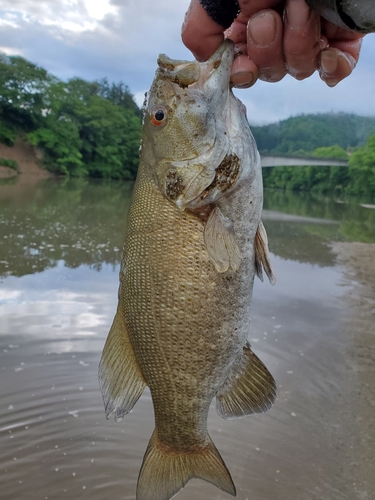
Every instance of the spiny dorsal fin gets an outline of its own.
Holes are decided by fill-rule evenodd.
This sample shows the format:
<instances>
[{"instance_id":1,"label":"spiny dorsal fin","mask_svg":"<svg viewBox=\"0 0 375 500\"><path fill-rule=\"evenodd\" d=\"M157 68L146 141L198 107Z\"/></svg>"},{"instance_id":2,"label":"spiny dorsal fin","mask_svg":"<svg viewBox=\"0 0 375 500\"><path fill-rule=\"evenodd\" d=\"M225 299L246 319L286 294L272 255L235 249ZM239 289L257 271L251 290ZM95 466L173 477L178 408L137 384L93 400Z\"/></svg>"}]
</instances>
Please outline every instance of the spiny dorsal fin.
<instances>
[{"instance_id":1,"label":"spiny dorsal fin","mask_svg":"<svg viewBox=\"0 0 375 500\"><path fill-rule=\"evenodd\" d=\"M172 450L159 441L156 429L151 438L144 457L138 480L136 500L169 500L177 494L187 483L191 478L200 478L210 482L227 493L236 496L235 487L229 472L224 462L208 434L202 447L191 452Z\"/></svg>"},{"instance_id":2,"label":"spiny dorsal fin","mask_svg":"<svg viewBox=\"0 0 375 500\"><path fill-rule=\"evenodd\" d=\"M237 272L241 262L241 254L238 246L236 240L232 222L230 219L224 216L218 207L215 207L211 212L206 224L204 232L204 238L206 249L211 260L214 264L216 269L219 273L223 273L230 268Z\"/></svg>"},{"instance_id":3,"label":"spiny dorsal fin","mask_svg":"<svg viewBox=\"0 0 375 500\"><path fill-rule=\"evenodd\" d=\"M138 367L123 320L119 311L117 311L105 345L99 367L99 381L104 403L107 420L114 411L116 421L121 420L132 408L141 395L146 385L141 373Z\"/></svg>"},{"instance_id":4,"label":"spiny dorsal fin","mask_svg":"<svg viewBox=\"0 0 375 500\"><path fill-rule=\"evenodd\" d=\"M216 408L217 412L222 418L229 419L240 418L255 413L262 413L268 411L274 403L276 396L276 384L271 374L262 362L252 351L248 342L243 350L243 356L239 367L230 374L222 389L220 389L216 396Z\"/></svg>"},{"instance_id":5,"label":"spiny dorsal fin","mask_svg":"<svg viewBox=\"0 0 375 500\"><path fill-rule=\"evenodd\" d=\"M262 221L260 221L255 237L254 243L255 249L255 266L256 274L263 283L263 276L262 267L267 275L271 284L274 285L276 282L276 280L270 259L268 245L268 240L266 231Z\"/></svg>"}]
</instances>

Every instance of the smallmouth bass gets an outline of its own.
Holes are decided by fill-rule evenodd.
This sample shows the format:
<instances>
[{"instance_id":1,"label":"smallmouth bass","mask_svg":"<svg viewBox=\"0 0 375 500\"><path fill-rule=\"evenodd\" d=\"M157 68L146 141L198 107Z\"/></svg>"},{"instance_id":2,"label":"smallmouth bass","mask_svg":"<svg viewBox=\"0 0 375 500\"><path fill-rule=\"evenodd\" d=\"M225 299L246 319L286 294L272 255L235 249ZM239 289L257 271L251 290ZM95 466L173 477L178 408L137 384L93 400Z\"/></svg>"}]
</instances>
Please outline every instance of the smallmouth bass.
<instances>
[{"instance_id":1,"label":"smallmouth bass","mask_svg":"<svg viewBox=\"0 0 375 500\"><path fill-rule=\"evenodd\" d=\"M272 283L274 278L269 260L267 238L261 219L262 201L262 182L260 158L248 124L244 107L230 89L230 70L233 57L233 43L226 40L208 61L203 63L172 60L162 54L158 59L158 68L145 105L140 163L128 220L121 267L118 308L102 354L99 370L99 377L107 419L113 412L118 421L131 410L147 385L150 389L155 413L155 429L145 454L137 485L137 500L168 500L178 493L192 477L200 478L210 482L232 495L237 494L229 471L207 432L207 416L213 397L220 417L231 419L266 411L272 406L276 393L275 383L270 373L252 351L247 341L254 276L262 277L262 267Z\"/></svg>"}]
</instances>

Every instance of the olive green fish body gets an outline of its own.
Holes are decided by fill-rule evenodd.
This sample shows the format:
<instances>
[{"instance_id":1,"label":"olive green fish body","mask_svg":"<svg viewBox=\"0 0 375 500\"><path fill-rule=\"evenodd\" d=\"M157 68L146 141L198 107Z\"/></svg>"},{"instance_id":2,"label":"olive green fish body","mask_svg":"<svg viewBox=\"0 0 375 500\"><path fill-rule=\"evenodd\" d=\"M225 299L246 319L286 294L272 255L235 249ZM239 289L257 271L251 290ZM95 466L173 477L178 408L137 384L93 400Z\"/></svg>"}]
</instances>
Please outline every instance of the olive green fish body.
<instances>
[{"instance_id":1,"label":"olive green fish body","mask_svg":"<svg viewBox=\"0 0 375 500\"><path fill-rule=\"evenodd\" d=\"M248 272L254 259L253 241L255 234L248 233L240 244L242 252L247 257L241 263L240 272L218 273L210 261L204 245L204 221L194 213L179 210L175 205L169 204L143 172L141 163L140 175L134 194L133 203L129 218L123 265L121 273L121 306L137 362L147 384L150 388L155 408L156 426L160 439L171 448L186 449L199 445L206 438L208 408L217 391L224 383L234 363L241 357L248 333L253 276ZM248 202L248 214L242 214L250 220L252 207ZM227 209L233 214L230 202ZM236 201L242 201L240 194Z\"/></svg>"}]
</instances>

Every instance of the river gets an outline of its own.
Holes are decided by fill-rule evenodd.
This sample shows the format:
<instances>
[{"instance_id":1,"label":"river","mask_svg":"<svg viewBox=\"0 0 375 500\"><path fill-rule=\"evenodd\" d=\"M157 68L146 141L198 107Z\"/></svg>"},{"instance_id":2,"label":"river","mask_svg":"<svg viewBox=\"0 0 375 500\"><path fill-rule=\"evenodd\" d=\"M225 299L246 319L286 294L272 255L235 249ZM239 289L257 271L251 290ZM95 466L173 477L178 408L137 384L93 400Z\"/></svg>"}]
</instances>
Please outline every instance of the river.
<instances>
[{"instance_id":1,"label":"river","mask_svg":"<svg viewBox=\"0 0 375 500\"><path fill-rule=\"evenodd\" d=\"M106 421L97 379L97 369L103 345L116 309L120 255L132 183L25 178L0 185L0 498L5 500L90 499L134 499L138 472L153 426L152 404L147 390L123 422ZM375 486L375 471L372 455L375 446L374 409L375 361L371 339L375 337L375 315L366 325L356 322L356 337L352 330L369 272L362 279L340 253L340 245L352 245L352 241L366 242L365 253L374 252L368 264L372 273L375 254L375 210L353 203L305 194L266 191L263 218L268 234L277 281L276 287L256 280L249 338L255 352L265 363L277 381L278 395L276 403L270 412L235 421L226 421L217 416L213 406L209 416L209 431L233 476L239 500L371 500ZM178 496L178 500L229 499L229 495L200 480L192 480ZM370 286L364 306L370 315L375 313L375 303ZM361 329L372 338L359 337ZM370 350L360 357L358 348Z\"/></svg>"}]
</instances>

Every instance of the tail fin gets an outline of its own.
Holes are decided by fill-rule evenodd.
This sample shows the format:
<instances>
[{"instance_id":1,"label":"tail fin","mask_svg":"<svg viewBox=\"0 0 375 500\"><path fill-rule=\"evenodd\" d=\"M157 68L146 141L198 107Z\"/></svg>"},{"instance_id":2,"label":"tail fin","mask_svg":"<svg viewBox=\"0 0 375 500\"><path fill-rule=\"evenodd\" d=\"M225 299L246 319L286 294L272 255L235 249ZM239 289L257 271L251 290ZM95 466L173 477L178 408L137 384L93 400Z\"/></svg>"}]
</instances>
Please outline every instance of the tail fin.
<instances>
[{"instance_id":1,"label":"tail fin","mask_svg":"<svg viewBox=\"0 0 375 500\"><path fill-rule=\"evenodd\" d=\"M209 436L207 434L207 443L202 448L195 452L183 452L168 450L159 440L155 429L151 438L144 457L138 480L136 500L169 500L177 494L187 483L191 478L201 478L213 484L229 494L236 496L235 487L229 472L224 462Z\"/></svg>"}]
</instances>

